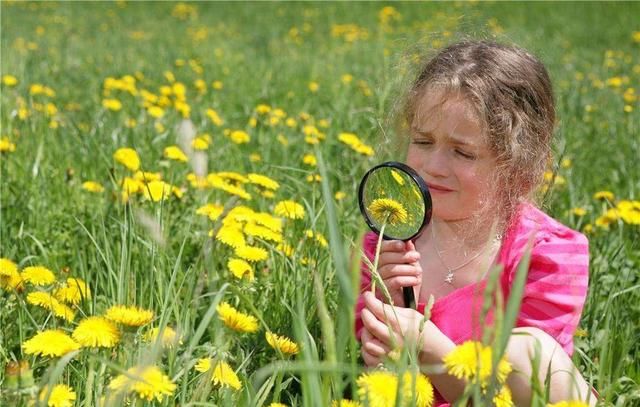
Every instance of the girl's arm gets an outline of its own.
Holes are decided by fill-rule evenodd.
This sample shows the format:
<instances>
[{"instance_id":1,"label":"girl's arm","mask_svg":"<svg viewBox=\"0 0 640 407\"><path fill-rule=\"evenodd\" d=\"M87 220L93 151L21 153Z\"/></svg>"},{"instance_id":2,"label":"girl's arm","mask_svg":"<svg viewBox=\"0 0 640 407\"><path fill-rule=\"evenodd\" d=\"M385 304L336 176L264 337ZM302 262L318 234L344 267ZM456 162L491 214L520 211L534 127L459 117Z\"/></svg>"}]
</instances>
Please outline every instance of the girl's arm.
<instances>
[{"instance_id":1,"label":"girl's arm","mask_svg":"<svg viewBox=\"0 0 640 407\"><path fill-rule=\"evenodd\" d=\"M591 405L595 405L595 398L590 395L590 388L573 364L570 358L553 338L538 328L515 328L510 338L506 352L506 357L513 367L513 371L507 379L507 383L512 392L514 402L518 405L529 405L532 396L531 381L532 372L531 361L534 357L537 341L541 350L540 359L541 370L537 372L539 383L545 383L546 377L550 376L550 403L565 400L588 400ZM418 331L423 316L415 310L389 306L368 293L364 293L365 306L362 311L363 330L368 331L363 337L371 337L384 344L385 348L391 350L408 342L414 343L421 341L420 360L423 365L441 365L445 356L457 346L430 321L424 323L422 332ZM434 386L447 401L454 402L463 394L465 382L446 373L429 375Z\"/></svg>"}]
</instances>

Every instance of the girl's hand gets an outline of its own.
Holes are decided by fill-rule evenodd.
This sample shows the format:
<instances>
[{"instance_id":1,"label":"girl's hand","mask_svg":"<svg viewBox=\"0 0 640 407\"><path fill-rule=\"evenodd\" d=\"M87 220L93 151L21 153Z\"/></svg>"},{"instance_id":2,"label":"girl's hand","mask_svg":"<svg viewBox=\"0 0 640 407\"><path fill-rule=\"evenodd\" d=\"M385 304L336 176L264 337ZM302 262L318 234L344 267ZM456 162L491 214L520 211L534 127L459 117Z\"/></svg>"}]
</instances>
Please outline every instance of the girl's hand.
<instances>
[{"instance_id":1,"label":"girl's hand","mask_svg":"<svg viewBox=\"0 0 640 407\"><path fill-rule=\"evenodd\" d=\"M402 287L411 287L420 286L422 277L422 270L419 262L420 254L416 251L414 243L410 241L405 242L398 240L392 240L388 241L382 241L378 263L378 271L391 296L394 305L404 305L403 292Z\"/></svg>"},{"instance_id":2,"label":"girl's hand","mask_svg":"<svg viewBox=\"0 0 640 407\"><path fill-rule=\"evenodd\" d=\"M367 358L372 361L382 359L381 355L386 355L392 350L402 347L406 343L416 344L419 339L420 349L424 340L421 336L425 329L436 328L430 321L423 321L424 315L413 309L393 306L384 303L378 299L370 292L364 292L365 308L362 309L361 316L364 325L362 333L363 355L368 365Z\"/></svg>"},{"instance_id":3,"label":"girl's hand","mask_svg":"<svg viewBox=\"0 0 640 407\"><path fill-rule=\"evenodd\" d=\"M389 347L380 341L371 334L366 327L361 330L361 351L365 364L370 367L378 366L384 360L391 350Z\"/></svg>"}]
</instances>

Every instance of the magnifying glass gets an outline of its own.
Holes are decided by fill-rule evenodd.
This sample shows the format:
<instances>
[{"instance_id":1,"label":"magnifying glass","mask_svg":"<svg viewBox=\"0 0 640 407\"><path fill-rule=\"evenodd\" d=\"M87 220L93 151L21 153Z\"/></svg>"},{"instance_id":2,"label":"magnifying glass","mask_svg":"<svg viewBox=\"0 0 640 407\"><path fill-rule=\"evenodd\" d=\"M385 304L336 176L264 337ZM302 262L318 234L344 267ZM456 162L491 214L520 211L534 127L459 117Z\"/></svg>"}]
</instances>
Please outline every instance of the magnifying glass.
<instances>
[{"instance_id":1,"label":"magnifying glass","mask_svg":"<svg viewBox=\"0 0 640 407\"><path fill-rule=\"evenodd\" d=\"M432 210L432 200L425 181L410 167L403 163L390 161L378 165L367 171L360 183L358 194L360 210L371 230L378 234L382 234L382 239L407 241L418 237L430 221ZM415 298L412 287L403 287L403 296L406 307L415 308Z\"/></svg>"}]
</instances>

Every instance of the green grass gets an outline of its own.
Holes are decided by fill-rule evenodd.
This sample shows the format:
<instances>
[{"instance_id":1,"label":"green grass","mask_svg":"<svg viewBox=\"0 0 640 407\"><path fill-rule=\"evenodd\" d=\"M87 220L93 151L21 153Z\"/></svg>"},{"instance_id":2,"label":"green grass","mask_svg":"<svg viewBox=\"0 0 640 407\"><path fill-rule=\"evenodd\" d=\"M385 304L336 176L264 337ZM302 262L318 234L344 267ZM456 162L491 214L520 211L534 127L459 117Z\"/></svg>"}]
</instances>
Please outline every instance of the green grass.
<instances>
[{"instance_id":1,"label":"green grass","mask_svg":"<svg viewBox=\"0 0 640 407\"><path fill-rule=\"evenodd\" d=\"M25 302L25 294L0 293L0 366L27 359L38 384L69 383L77 392L77 405L96 405L111 378L139 362L156 363L177 385L174 395L158 405L266 405L278 399L290 405L327 405L352 386L361 369L351 323L358 272L350 273L349 257L365 228L356 203L357 183L368 168L387 159L403 159L391 116L419 61L437 47L459 38L492 38L521 45L538 55L549 69L555 88L559 121L555 150L557 174L565 180L546 193L543 208L563 223L589 233L591 256L590 289L580 325L584 336L576 338L575 361L608 405L637 405L640 401L640 307L640 227L617 220L605 230L594 222L619 200L640 200L640 103L623 99L629 87L640 93L640 44L632 39L640 9L637 3L394 3L402 18L383 30L377 17L383 3L189 3L195 12L185 19L171 15L176 3L1 3L1 73L15 76L19 82L15 87L2 86L1 135L16 144L16 151L0 155L0 257L12 259L22 267L45 264L62 282L70 275L87 281L94 295L79 305L74 323L65 322ZM305 207L305 219L285 222L283 237L296 251L288 258L271 242L255 238L256 245L270 250L268 259L255 264L255 281L238 281L226 269L233 250L206 235L221 224L194 213L204 203L236 205L239 199L217 189L193 189L186 178L192 165L163 160L163 148L178 143L181 115L169 106L160 120L148 117L138 97L119 90L111 93L124 104L118 113L102 108L104 79L139 73L136 86L159 95L168 70L184 85L196 134L209 133L214 141L204 154L207 172L263 173L281 184L273 198L262 197L255 186L246 187L254 199L243 203L256 211L271 212L276 202L291 198ZM20 346L39 330L60 327L70 332L85 315L99 315L115 303L140 305L155 311L154 327L172 326L182 336L182 344L164 351L140 341L147 328L128 335L115 351L83 351L66 360L26 356ZM130 172L111 158L119 147L136 148L145 171L161 172L164 180L185 190L184 196L153 203L134 196L129 206L121 204L119 181ZM244 384L239 393L213 386L191 367L203 356L230 362ZM252 334L234 334L215 316L215 307L222 299L259 318L260 331ZM263 339L266 330L289 336L303 346L296 358L279 356ZM259 103L282 109L297 125L270 125L254 110ZM340 132L352 132L377 151L373 157L362 156L338 141ZM6 371L0 368L1 405L27 402L8 387ZM306 143L302 125L314 125L326 136L316 146ZM222 130L245 130L251 137L249 144L233 144ZM37 82L55 89L55 97L31 96L28 88ZM355 42L331 33L340 24L351 24ZM100 182L106 189L99 195L80 188L86 179ZM593 193L608 189L615 194L614 202L595 200ZM204 112L213 107L226 123L214 126ZM51 118L35 107L51 102L59 111ZM318 168L302 164L306 153L318 155ZM328 240L326 248L304 231L318 232ZM193 84L199 78L207 83L206 93L200 94ZM25 121L16 116L22 104L31 112ZM583 217L571 212L578 206L588 210ZM307 182L307 176L321 175L322 182ZM337 190L347 194L341 201L332 199ZM571 166L559 166L561 157L571 159ZM212 89L212 81L222 81L223 89ZM354 76L349 84L341 80L345 73ZM309 89L310 81L319 84L317 93ZM126 127L126 119L136 119L136 126ZM278 141L279 134L287 138L287 147ZM623 85L606 82L619 77ZM256 152L262 160L249 159Z\"/></svg>"}]
</instances>

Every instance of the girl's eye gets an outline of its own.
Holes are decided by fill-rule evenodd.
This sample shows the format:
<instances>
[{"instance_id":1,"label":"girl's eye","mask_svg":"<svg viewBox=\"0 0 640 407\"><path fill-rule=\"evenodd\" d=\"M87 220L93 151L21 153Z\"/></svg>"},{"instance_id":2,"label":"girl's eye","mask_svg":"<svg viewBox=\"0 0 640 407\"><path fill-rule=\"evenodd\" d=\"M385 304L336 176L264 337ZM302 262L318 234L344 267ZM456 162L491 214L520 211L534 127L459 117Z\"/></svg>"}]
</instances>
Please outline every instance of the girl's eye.
<instances>
[{"instance_id":1,"label":"girl's eye","mask_svg":"<svg viewBox=\"0 0 640 407\"><path fill-rule=\"evenodd\" d=\"M475 160L476 157L474 155L458 149L456 149L455 152L461 157L468 160Z\"/></svg>"},{"instance_id":2,"label":"girl's eye","mask_svg":"<svg viewBox=\"0 0 640 407\"><path fill-rule=\"evenodd\" d=\"M422 145L424 146L433 144L431 143L433 142L426 140L414 140L413 139L412 144L417 145Z\"/></svg>"}]
</instances>

